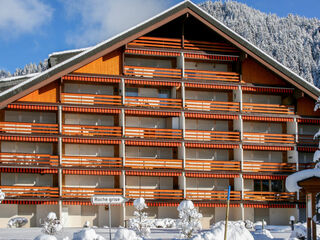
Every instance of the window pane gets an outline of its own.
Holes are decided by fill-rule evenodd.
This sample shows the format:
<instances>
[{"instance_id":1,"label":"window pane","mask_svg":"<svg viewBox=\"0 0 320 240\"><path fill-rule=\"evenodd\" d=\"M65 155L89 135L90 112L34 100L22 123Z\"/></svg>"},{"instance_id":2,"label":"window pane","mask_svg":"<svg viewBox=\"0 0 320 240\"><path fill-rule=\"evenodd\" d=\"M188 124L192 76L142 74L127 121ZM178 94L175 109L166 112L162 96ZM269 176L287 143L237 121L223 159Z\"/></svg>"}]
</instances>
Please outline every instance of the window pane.
<instances>
[{"instance_id":1,"label":"window pane","mask_svg":"<svg viewBox=\"0 0 320 240\"><path fill-rule=\"evenodd\" d=\"M125 94L127 96L138 96L138 89L136 88L127 88Z\"/></svg>"},{"instance_id":2,"label":"window pane","mask_svg":"<svg viewBox=\"0 0 320 240\"><path fill-rule=\"evenodd\" d=\"M269 191L269 180L262 180L262 191Z\"/></svg>"},{"instance_id":3,"label":"window pane","mask_svg":"<svg viewBox=\"0 0 320 240\"><path fill-rule=\"evenodd\" d=\"M261 180L254 180L254 191L261 191Z\"/></svg>"},{"instance_id":4,"label":"window pane","mask_svg":"<svg viewBox=\"0 0 320 240\"><path fill-rule=\"evenodd\" d=\"M283 187L282 182L281 180L272 180L271 183L271 190L274 192L281 192L283 191Z\"/></svg>"}]
</instances>

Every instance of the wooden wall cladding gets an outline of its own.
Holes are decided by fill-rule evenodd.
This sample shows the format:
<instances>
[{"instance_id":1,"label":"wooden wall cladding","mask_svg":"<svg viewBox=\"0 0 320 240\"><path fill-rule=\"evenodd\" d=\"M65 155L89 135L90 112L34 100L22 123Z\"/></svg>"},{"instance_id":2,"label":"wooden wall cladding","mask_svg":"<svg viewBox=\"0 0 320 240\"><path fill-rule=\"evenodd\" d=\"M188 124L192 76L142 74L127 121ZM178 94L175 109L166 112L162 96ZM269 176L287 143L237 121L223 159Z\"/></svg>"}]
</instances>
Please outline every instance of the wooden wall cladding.
<instances>
[{"instance_id":1,"label":"wooden wall cladding","mask_svg":"<svg viewBox=\"0 0 320 240\"><path fill-rule=\"evenodd\" d=\"M92 62L82 67L75 71L73 72L76 73L99 74L112 75L120 75L122 72L122 53L120 50L116 50L104 56L99 58Z\"/></svg>"},{"instance_id":2,"label":"wooden wall cladding","mask_svg":"<svg viewBox=\"0 0 320 240\"><path fill-rule=\"evenodd\" d=\"M18 100L16 101L19 102L39 102L52 103L56 103L58 99L59 84L58 81L55 81L25 96Z\"/></svg>"},{"instance_id":3,"label":"wooden wall cladding","mask_svg":"<svg viewBox=\"0 0 320 240\"><path fill-rule=\"evenodd\" d=\"M248 57L243 61L242 68L242 81L248 83L260 84L276 86L285 86L288 84L287 83L275 74L250 57Z\"/></svg>"},{"instance_id":4,"label":"wooden wall cladding","mask_svg":"<svg viewBox=\"0 0 320 240\"><path fill-rule=\"evenodd\" d=\"M305 96L306 97L302 97L297 100L297 115L306 116L315 116L319 117L320 115L320 110L319 110L316 112L314 112L315 100L314 100L309 97Z\"/></svg>"}]
</instances>

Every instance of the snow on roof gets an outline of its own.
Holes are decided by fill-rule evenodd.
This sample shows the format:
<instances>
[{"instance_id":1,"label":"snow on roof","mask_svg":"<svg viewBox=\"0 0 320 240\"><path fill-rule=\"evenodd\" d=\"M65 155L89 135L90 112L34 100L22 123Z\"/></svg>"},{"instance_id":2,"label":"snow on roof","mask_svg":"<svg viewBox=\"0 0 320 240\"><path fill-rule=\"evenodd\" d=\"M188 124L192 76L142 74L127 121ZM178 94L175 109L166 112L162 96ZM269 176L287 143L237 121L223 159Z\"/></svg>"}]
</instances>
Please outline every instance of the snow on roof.
<instances>
[{"instance_id":1,"label":"snow on roof","mask_svg":"<svg viewBox=\"0 0 320 240\"><path fill-rule=\"evenodd\" d=\"M320 168L313 168L315 169L310 169L299 171L291 175L286 178L286 189L290 192L298 192L301 188L298 184L298 182L314 177L319 177L320 179Z\"/></svg>"},{"instance_id":2,"label":"snow on roof","mask_svg":"<svg viewBox=\"0 0 320 240\"><path fill-rule=\"evenodd\" d=\"M30 78L38 75L41 73L33 73L29 74L18 76L9 77L5 78L1 78L0 81L0 82L4 82L18 80L26 78Z\"/></svg>"},{"instance_id":3,"label":"snow on roof","mask_svg":"<svg viewBox=\"0 0 320 240\"><path fill-rule=\"evenodd\" d=\"M90 49L93 47L88 47L84 48L75 49L60 51L54 52L50 54L49 53L49 57L56 55L68 54L69 53L82 52Z\"/></svg>"}]
</instances>

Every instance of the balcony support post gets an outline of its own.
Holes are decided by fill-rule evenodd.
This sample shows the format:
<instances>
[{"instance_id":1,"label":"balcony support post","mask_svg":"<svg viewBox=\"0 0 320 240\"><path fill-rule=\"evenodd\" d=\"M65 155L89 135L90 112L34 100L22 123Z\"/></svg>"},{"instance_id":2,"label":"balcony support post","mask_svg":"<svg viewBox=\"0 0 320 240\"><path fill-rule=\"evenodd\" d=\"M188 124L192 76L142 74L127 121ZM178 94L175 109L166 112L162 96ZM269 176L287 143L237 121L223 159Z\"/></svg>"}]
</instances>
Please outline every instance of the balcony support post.
<instances>
[{"instance_id":1,"label":"balcony support post","mask_svg":"<svg viewBox=\"0 0 320 240\"><path fill-rule=\"evenodd\" d=\"M185 144L186 143L182 142L181 149L182 164L183 171L184 169L185 171L186 163L186 155Z\"/></svg>"},{"instance_id":2,"label":"balcony support post","mask_svg":"<svg viewBox=\"0 0 320 240\"><path fill-rule=\"evenodd\" d=\"M185 124L185 116L184 112L181 112L180 120L180 124L182 131L182 138L185 139L185 131L186 133Z\"/></svg>"},{"instance_id":3,"label":"balcony support post","mask_svg":"<svg viewBox=\"0 0 320 240\"><path fill-rule=\"evenodd\" d=\"M179 66L181 69L181 77L184 78L185 78L185 61L184 54L182 51L180 57L179 61L180 59L179 65L181 66Z\"/></svg>"},{"instance_id":4,"label":"balcony support post","mask_svg":"<svg viewBox=\"0 0 320 240\"><path fill-rule=\"evenodd\" d=\"M243 95L241 86L238 86L238 94L237 98L238 96L239 106L239 111L242 112L243 108Z\"/></svg>"},{"instance_id":5,"label":"balcony support post","mask_svg":"<svg viewBox=\"0 0 320 240\"><path fill-rule=\"evenodd\" d=\"M186 100L185 95L185 85L183 81L181 84L181 89L182 103L182 108L185 109L186 103L185 105Z\"/></svg>"},{"instance_id":6,"label":"balcony support post","mask_svg":"<svg viewBox=\"0 0 320 240\"><path fill-rule=\"evenodd\" d=\"M125 110L123 109L121 109L120 118L120 124L122 128L122 137L125 137Z\"/></svg>"},{"instance_id":7,"label":"balcony support post","mask_svg":"<svg viewBox=\"0 0 320 240\"><path fill-rule=\"evenodd\" d=\"M58 129L60 136L62 133L62 123L63 125L62 120L62 107L60 104L58 107Z\"/></svg>"},{"instance_id":8,"label":"balcony support post","mask_svg":"<svg viewBox=\"0 0 320 240\"><path fill-rule=\"evenodd\" d=\"M58 206L59 210L58 208L59 213L58 211L59 220L62 221L62 202L61 198L58 202Z\"/></svg>"},{"instance_id":9,"label":"balcony support post","mask_svg":"<svg viewBox=\"0 0 320 240\"><path fill-rule=\"evenodd\" d=\"M241 220L244 221L245 219L244 215L245 215L244 211L244 207L243 203L240 203L241 213Z\"/></svg>"},{"instance_id":10,"label":"balcony support post","mask_svg":"<svg viewBox=\"0 0 320 240\"><path fill-rule=\"evenodd\" d=\"M119 150L120 154L120 158L122 158L122 166L125 167L126 165L125 149L125 140L122 140L120 144L120 152Z\"/></svg>"},{"instance_id":11,"label":"balcony support post","mask_svg":"<svg viewBox=\"0 0 320 240\"><path fill-rule=\"evenodd\" d=\"M122 97L122 105L125 105L125 95L126 97L125 90L125 82L124 78L121 78L120 87L120 93Z\"/></svg>"}]
</instances>

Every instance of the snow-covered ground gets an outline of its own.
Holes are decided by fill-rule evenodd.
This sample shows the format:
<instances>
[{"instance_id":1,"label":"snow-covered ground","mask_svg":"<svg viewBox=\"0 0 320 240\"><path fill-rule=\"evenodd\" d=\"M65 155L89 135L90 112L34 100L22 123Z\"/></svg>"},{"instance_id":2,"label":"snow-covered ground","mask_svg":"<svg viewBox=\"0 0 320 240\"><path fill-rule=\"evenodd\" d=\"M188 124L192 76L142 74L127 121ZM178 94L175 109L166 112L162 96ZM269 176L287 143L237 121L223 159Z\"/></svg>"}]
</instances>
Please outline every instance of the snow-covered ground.
<instances>
[{"instance_id":1,"label":"snow-covered ground","mask_svg":"<svg viewBox=\"0 0 320 240\"><path fill-rule=\"evenodd\" d=\"M6 228L8 229L0 229L0 240L33 240L37 236L41 234L42 228L28 228L12 229ZM149 239L161 239L165 240L174 239L179 239L180 234L179 233L179 229L151 229L151 234ZM272 235L274 240L288 240L291 233L291 228L288 226L275 226L269 225L265 227L268 229ZM65 228L56 236L58 240L62 240L63 238L67 236L72 240L73 233L82 229L80 228ZM102 236L108 240L109 238L109 233L108 229L100 228L96 228L96 233ZM261 237L261 235L252 232L255 240L265 240L266 238ZM116 233L117 228L113 228L112 231L112 237Z\"/></svg>"}]
</instances>

